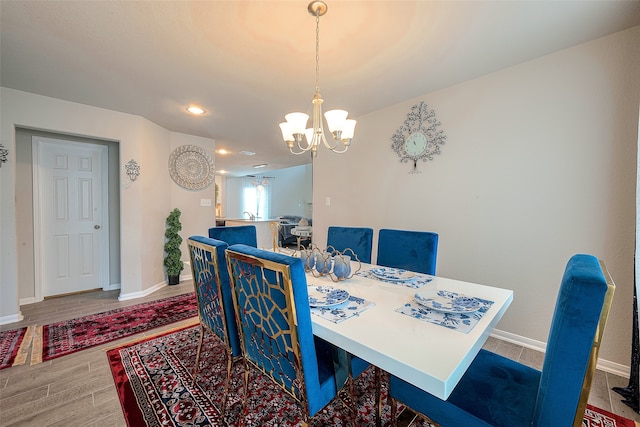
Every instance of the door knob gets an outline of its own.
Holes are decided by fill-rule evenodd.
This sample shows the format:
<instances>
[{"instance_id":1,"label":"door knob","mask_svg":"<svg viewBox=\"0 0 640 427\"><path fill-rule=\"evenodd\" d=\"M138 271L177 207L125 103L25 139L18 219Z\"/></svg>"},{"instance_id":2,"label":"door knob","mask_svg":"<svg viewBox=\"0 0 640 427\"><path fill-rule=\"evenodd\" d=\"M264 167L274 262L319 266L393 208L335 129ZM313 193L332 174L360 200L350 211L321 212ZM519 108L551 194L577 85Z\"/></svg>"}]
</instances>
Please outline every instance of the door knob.
<instances>
[{"instance_id":1,"label":"door knob","mask_svg":"<svg viewBox=\"0 0 640 427\"><path fill-rule=\"evenodd\" d=\"M96 225L98 224L94 225L94 229L98 230L99 229L101 228L100 225Z\"/></svg>"}]
</instances>

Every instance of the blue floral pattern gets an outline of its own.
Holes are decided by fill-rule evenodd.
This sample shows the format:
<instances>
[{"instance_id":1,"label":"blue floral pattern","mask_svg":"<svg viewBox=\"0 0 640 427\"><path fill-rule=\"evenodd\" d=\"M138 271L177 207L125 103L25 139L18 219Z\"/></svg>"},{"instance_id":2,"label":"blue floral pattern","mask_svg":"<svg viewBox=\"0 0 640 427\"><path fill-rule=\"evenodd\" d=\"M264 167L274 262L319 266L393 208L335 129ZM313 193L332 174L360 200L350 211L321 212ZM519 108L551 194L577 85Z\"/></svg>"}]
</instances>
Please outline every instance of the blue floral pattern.
<instances>
[{"instance_id":1,"label":"blue floral pattern","mask_svg":"<svg viewBox=\"0 0 640 427\"><path fill-rule=\"evenodd\" d=\"M383 280L394 281L409 281L416 277L416 273L402 269L389 267L377 267L369 270L372 274Z\"/></svg>"},{"instance_id":2,"label":"blue floral pattern","mask_svg":"<svg viewBox=\"0 0 640 427\"><path fill-rule=\"evenodd\" d=\"M309 285L308 290L309 305L312 307L329 307L344 303L349 297L349 293L345 290L334 288L329 286Z\"/></svg>"},{"instance_id":3,"label":"blue floral pattern","mask_svg":"<svg viewBox=\"0 0 640 427\"><path fill-rule=\"evenodd\" d=\"M331 307L311 307L311 313L335 323L339 323L345 320L358 315L362 312L370 308L375 306L375 303L355 296L350 296L348 300L342 304Z\"/></svg>"},{"instance_id":4,"label":"blue floral pattern","mask_svg":"<svg viewBox=\"0 0 640 427\"><path fill-rule=\"evenodd\" d=\"M474 299L480 303L480 309L471 313L451 313L434 310L426 307L413 300L405 304L401 307L395 310L395 311L424 321L442 326L464 333L470 332L489 309L493 305L493 301L476 298Z\"/></svg>"},{"instance_id":5,"label":"blue floral pattern","mask_svg":"<svg viewBox=\"0 0 640 427\"><path fill-rule=\"evenodd\" d=\"M419 292L414 295L415 300L422 305L438 311L453 313L468 313L476 311L480 308L481 305L479 300L475 298L443 290L431 290L433 291Z\"/></svg>"},{"instance_id":6,"label":"blue floral pattern","mask_svg":"<svg viewBox=\"0 0 640 427\"><path fill-rule=\"evenodd\" d=\"M355 274L361 276L367 278L378 280L382 282L397 286L401 286L408 287L414 289L418 289L425 285L433 280L433 276L428 275L419 273L415 273L415 277L410 280L406 281L392 280L386 280L379 277L372 273L370 269L365 271L361 271Z\"/></svg>"}]
</instances>

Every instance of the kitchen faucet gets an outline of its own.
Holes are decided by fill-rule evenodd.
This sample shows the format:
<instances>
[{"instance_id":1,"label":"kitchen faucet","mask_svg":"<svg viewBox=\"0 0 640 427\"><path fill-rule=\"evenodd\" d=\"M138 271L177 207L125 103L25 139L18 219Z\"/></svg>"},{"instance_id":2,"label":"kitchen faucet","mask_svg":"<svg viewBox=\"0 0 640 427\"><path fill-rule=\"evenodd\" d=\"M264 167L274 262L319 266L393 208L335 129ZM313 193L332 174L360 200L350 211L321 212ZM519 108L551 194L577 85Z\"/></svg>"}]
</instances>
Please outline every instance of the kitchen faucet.
<instances>
[{"instance_id":1,"label":"kitchen faucet","mask_svg":"<svg viewBox=\"0 0 640 427\"><path fill-rule=\"evenodd\" d=\"M250 212L246 211L244 211L243 214L247 214L248 215L250 220L253 221L255 220L255 215Z\"/></svg>"}]
</instances>

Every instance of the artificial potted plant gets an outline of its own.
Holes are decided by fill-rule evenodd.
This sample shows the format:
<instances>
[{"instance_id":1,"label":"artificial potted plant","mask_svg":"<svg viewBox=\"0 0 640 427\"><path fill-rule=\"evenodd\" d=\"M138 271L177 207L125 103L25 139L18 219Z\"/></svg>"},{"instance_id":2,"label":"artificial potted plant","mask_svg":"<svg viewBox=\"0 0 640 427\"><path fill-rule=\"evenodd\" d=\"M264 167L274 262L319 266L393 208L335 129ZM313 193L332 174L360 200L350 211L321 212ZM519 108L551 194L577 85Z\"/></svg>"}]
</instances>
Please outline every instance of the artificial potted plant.
<instances>
[{"instance_id":1,"label":"artificial potted plant","mask_svg":"<svg viewBox=\"0 0 640 427\"><path fill-rule=\"evenodd\" d=\"M166 267L169 285L175 285L180 282L179 278L180 274L184 267L181 257L181 251L180 247L182 240L178 232L183 228L180 221L181 210L175 208L169 215L166 220L166 224L164 252L165 252L164 265Z\"/></svg>"}]
</instances>

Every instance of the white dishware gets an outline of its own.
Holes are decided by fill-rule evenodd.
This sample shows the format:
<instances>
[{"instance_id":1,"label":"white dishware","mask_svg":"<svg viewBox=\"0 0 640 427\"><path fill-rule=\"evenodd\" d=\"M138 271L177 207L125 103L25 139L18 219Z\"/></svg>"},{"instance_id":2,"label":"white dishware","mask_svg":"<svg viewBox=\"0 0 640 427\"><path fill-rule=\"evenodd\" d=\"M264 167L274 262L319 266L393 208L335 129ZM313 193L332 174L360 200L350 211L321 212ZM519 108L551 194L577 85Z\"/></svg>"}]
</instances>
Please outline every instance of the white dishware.
<instances>
[{"instance_id":1,"label":"white dishware","mask_svg":"<svg viewBox=\"0 0 640 427\"><path fill-rule=\"evenodd\" d=\"M481 303L475 298L453 292L433 289L429 289L415 294L414 297L419 304L430 309L446 313L471 313L476 311L481 307Z\"/></svg>"},{"instance_id":2,"label":"white dishware","mask_svg":"<svg viewBox=\"0 0 640 427\"><path fill-rule=\"evenodd\" d=\"M394 281L407 281L411 280L416 277L416 273L407 270L389 267L378 267L371 270L370 271L373 275L383 280Z\"/></svg>"},{"instance_id":3,"label":"white dishware","mask_svg":"<svg viewBox=\"0 0 640 427\"><path fill-rule=\"evenodd\" d=\"M329 307L341 304L345 302L349 299L349 293L345 290L334 288L329 286L309 285L308 287L309 305L312 307Z\"/></svg>"}]
</instances>

